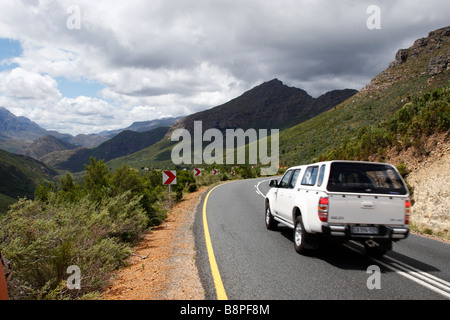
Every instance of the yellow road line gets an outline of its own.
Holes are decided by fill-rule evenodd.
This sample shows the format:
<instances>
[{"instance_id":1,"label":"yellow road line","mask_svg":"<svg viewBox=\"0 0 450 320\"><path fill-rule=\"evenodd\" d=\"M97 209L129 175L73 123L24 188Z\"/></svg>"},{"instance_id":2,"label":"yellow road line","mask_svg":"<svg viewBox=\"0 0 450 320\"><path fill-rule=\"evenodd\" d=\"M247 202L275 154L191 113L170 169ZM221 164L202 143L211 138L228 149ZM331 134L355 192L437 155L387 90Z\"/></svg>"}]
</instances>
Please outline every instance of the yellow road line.
<instances>
[{"instance_id":1,"label":"yellow road line","mask_svg":"<svg viewBox=\"0 0 450 320\"><path fill-rule=\"evenodd\" d=\"M209 260L212 274L216 290L218 300L228 300L223 284L218 267L214 254L207 222L206 211L207 201L211 192L219 186L217 186L209 191L204 201L203 210L203 222L205 239L207 250Z\"/></svg>"}]
</instances>

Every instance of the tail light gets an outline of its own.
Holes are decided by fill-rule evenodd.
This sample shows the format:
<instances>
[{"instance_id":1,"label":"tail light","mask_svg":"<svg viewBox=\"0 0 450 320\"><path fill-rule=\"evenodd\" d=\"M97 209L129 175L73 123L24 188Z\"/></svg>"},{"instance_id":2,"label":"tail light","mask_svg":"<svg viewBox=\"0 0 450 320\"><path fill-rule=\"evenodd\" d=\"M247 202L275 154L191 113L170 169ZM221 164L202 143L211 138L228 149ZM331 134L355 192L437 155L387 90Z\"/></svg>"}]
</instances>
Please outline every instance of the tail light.
<instances>
[{"instance_id":1,"label":"tail light","mask_svg":"<svg viewBox=\"0 0 450 320\"><path fill-rule=\"evenodd\" d=\"M328 214L329 199L327 198L322 197L319 199L318 210L318 214L320 221L325 222L327 222Z\"/></svg>"},{"instance_id":2,"label":"tail light","mask_svg":"<svg viewBox=\"0 0 450 320\"><path fill-rule=\"evenodd\" d=\"M408 224L409 224L410 216L410 212L411 202L408 200L406 200L405 203L405 222L403 223Z\"/></svg>"}]
</instances>

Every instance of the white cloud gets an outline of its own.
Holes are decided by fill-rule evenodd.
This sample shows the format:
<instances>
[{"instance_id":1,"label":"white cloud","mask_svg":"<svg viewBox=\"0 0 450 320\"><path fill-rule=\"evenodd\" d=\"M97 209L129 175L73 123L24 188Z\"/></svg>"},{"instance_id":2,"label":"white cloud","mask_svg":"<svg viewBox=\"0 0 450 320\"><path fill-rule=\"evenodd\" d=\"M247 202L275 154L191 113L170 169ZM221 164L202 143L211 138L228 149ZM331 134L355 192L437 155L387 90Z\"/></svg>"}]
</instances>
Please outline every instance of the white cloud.
<instances>
[{"instance_id":1,"label":"white cloud","mask_svg":"<svg viewBox=\"0 0 450 320\"><path fill-rule=\"evenodd\" d=\"M0 90L5 96L18 99L35 100L56 100L62 97L57 88L57 83L54 79L47 75L43 75L25 70L21 68L13 68L15 69L0 72Z\"/></svg>"}]
</instances>

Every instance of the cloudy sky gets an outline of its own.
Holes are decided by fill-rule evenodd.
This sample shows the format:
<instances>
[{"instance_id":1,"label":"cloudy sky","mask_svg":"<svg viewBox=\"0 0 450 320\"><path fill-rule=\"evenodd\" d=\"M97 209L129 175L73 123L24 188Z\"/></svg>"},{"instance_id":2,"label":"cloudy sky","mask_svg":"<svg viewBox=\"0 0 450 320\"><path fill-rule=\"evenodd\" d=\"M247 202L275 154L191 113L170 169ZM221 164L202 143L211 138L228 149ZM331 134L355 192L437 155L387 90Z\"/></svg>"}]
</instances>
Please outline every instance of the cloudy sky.
<instances>
[{"instance_id":1,"label":"cloudy sky","mask_svg":"<svg viewBox=\"0 0 450 320\"><path fill-rule=\"evenodd\" d=\"M410 47L417 38L426 36L429 31L449 25L450 0L385 0L134 0L122 1L100 0L0 0L0 104L15 114L26 116L43 127L73 134L97 132L129 126L133 122L172 116L186 115L222 104L263 82L277 78L287 85L301 88L316 97L330 90L349 88L361 89L375 76L386 68L398 49Z\"/></svg>"}]
</instances>

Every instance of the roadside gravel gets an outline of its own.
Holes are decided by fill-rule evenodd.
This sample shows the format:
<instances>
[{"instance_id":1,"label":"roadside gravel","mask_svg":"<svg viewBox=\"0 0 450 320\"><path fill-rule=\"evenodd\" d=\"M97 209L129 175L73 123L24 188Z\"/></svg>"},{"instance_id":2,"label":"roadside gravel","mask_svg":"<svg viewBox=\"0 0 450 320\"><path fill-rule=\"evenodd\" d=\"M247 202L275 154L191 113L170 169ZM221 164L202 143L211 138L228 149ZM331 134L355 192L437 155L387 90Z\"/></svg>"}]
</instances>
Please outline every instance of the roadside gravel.
<instances>
[{"instance_id":1,"label":"roadside gravel","mask_svg":"<svg viewBox=\"0 0 450 320\"><path fill-rule=\"evenodd\" d=\"M134 253L129 260L129 266L120 270L114 274L110 285L101 297L106 300L205 300L205 293L200 280L195 262L195 242L193 232L193 225L196 211L203 194L209 188L205 187L193 193L188 194L182 201L174 206L164 223L145 234L144 238L135 249Z\"/></svg>"}]
</instances>

